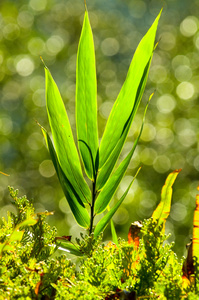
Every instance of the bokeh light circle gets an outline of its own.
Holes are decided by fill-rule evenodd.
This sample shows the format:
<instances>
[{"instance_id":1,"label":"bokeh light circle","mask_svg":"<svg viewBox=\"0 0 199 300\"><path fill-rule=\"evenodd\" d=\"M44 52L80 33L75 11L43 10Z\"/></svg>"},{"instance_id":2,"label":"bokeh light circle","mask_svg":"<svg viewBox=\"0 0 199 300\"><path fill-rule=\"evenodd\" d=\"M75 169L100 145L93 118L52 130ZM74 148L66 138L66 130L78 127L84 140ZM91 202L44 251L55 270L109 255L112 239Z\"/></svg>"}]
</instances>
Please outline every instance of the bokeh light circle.
<instances>
[{"instance_id":1,"label":"bokeh light circle","mask_svg":"<svg viewBox=\"0 0 199 300\"><path fill-rule=\"evenodd\" d=\"M194 94L195 91L194 86L192 83L188 82L183 82L179 84L176 89L176 94L177 92L178 97L184 100L188 100L192 98Z\"/></svg>"}]
</instances>

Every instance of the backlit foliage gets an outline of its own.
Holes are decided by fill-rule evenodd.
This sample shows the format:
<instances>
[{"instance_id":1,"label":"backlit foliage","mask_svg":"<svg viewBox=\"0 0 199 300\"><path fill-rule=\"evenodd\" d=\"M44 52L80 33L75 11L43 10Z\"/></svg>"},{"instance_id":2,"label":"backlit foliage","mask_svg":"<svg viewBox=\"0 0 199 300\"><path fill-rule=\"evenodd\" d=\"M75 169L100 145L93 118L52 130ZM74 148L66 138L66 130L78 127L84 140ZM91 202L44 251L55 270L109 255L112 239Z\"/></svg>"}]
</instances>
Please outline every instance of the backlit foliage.
<instances>
[{"instance_id":1,"label":"backlit foliage","mask_svg":"<svg viewBox=\"0 0 199 300\"><path fill-rule=\"evenodd\" d=\"M132 229L128 241L119 240L118 246L110 242L106 245L101 242L101 235L96 240L90 241L94 237L81 235L76 241L84 255L75 261L62 254L58 256L57 247L55 243L56 232L55 228L51 228L45 220L50 213L46 212L39 214L35 214L32 202L25 197L17 197L18 192L10 188L13 205L17 208L18 214L8 214L7 220L2 219L0 242L0 246L9 239L19 222L24 222L30 215L35 218L36 223L32 225L28 224L21 229L23 236L21 240L13 239L9 243L10 249L5 249L1 252L0 269L0 299L43 299L75 299L107 299L160 299L164 300L169 299L197 299L198 290L199 270L198 264L194 262L194 281L184 285L183 280L183 260L179 260L172 249L174 245L166 243L167 237L162 230L163 224L159 225L157 221L152 218L144 221L140 226L140 230L133 235ZM139 245L132 242L135 238L139 238Z\"/></svg>"}]
</instances>

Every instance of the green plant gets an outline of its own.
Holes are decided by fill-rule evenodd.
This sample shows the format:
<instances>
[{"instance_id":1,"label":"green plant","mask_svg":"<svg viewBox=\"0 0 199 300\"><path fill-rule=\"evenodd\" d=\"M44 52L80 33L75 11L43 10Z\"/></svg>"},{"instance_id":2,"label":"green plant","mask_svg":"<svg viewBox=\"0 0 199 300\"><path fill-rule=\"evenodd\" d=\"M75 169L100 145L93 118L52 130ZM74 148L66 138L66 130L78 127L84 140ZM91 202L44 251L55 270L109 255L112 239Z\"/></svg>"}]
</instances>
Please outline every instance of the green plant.
<instances>
[{"instance_id":1,"label":"green plant","mask_svg":"<svg viewBox=\"0 0 199 300\"><path fill-rule=\"evenodd\" d=\"M159 221L152 218L144 221L139 234L139 246L137 247L130 241L119 240L117 247L114 243L102 244L100 236L96 239L91 251L87 249L91 240L89 235L76 240L83 254L76 265L64 255L55 257L56 246L55 241L56 230L48 225L45 220L51 213L45 212L41 214L35 214L33 205L25 196L19 198L16 191L9 189L14 204L17 209L17 214L8 213L8 220L3 219L0 229L0 244L1 248L0 271L0 299L51 299L102 299L182 299L186 296L190 299L195 299L197 289L191 284L184 288L182 283L182 270L183 260L179 261L172 249L172 244L165 244L166 237L163 230L163 223L159 224ZM19 228L20 237L14 235ZM131 232L132 241L135 237ZM172 187L167 185L168 190Z\"/></svg>"},{"instance_id":2,"label":"green plant","mask_svg":"<svg viewBox=\"0 0 199 300\"><path fill-rule=\"evenodd\" d=\"M154 44L157 27L161 12L159 14L151 27L141 41L135 53L132 61L125 81L109 116L106 127L99 146L97 124L97 90L94 47L92 32L86 8L77 56L76 83L76 122L78 146L77 150L68 118L62 99L57 86L52 77L47 67L45 65L46 87L46 103L49 121L52 133L53 143L46 130L41 127L43 133L55 168L64 193L77 223L88 230L89 234L96 238L105 228L123 201L131 186L134 180L132 180L129 186L121 198L101 219L94 227L94 220L95 216L101 214L106 210L122 179L130 162L139 139L142 132L143 124L131 150L124 160L114 169L119 156L123 147L143 94L154 49ZM90 186L86 182L82 172L81 163L82 161L85 173L90 181ZM78 150L81 157L81 162L78 154Z\"/></svg>"},{"instance_id":3,"label":"green plant","mask_svg":"<svg viewBox=\"0 0 199 300\"><path fill-rule=\"evenodd\" d=\"M46 81L46 91L47 109L54 142L54 146L45 128L41 127L53 162L62 187L77 223L88 230L88 234L81 234L74 243L69 236L57 237L55 227L51 228L45 220L52 212L35 213L33 203L25 197L18 197L18 191L9 188L13 204L17 209L17 214L8 213L7 220L3 217L0 229L0 299L97 299L124 299L128 300L155 299L186 299L193 300L198 298L199 266L199 248L198 243L199 225L199 194L196 198L196 208L194 214L193 240L189 245L187 258L179 261L172 249L174 243L166 244L165 223L170 213L172 193L172 187L178 175L181 170L176 170L169 174L162 189L160 202L150 218L140 223L132 223L128 235L128 241L118 239L112 221L111 226L114 243L110 241L106 246L102 241L102 232L124 199L133 181L119 201L110 209L109 204L128 166L142 131L144 120L137 138L132 149L114 172L114 168L123 146L143 93L154 48L155 35L160 14L139 45L132 62L127 77L110 115L99 149L98 146L95 66L94 49L91 29L86 11L79 45L77 63L77 81L76 106L78 147L85 171L91 182L91 191L84 180L79 158L66 112L57 87L49 71L45 65ZM56 257L55 251L61 246L79 257L75 264L64 255ZM94 220L95 216L102 213L105 209L109 210L94 227ZM130 86L135 75L135 86ZM90 216L86 208L90 207Z\"/></svg>"},{"instance_id":4,"label":"green plant","mask_svg":"<svg viewBox=\"0 0 199 300\"><path fill-rule=\"evenodd\" d=\"M172 249L173 244L165 243L168 237L164 232L165 223L170 211L173 184L180 170L176 170L169 174L162 189L160 202L150 218L140 224L136 222L131 225L128 236L128 241L119 239L117 245L111 242L105 245L100 234L95 240L90 236L81 234L81 238L76 240L77 253L82 255L75 264L64 255L55 257L58 246L56 244L56 229L50 227L45 218L53 214L49 212L35 214L33 203L24 196L18 198L18 192L9 187L13 205L17 208L17 214L8 213L7 221L3 217L0 232L0 299L48 299L53 300L72 299L99 299L104 300L119 299L133 300L154 299L168 300L175 299L186 299L193 300L198 298L199 267L197 255L197 242L195 232L193 241L195 252L190 251L193 247L188 247L188 254L186 259L178 259ZM196 225L198 221L198 205L194 215L194 230L198 229ZM70 241L70 237L60 237L65 239ZM198 195L196 201L198 204Z\"/></svg>"},{"instance_id":5,"label":"green plant","mask_svg":"<svg viewBox=\"0 0 199 300\"><path fill-rule=\"evenodd\" d=\"M0 230L0 299L35 299L40 290L41 285L45 295L48 288L47 294L50 298L52 291L51 282L57 279L60 273L70 266L70 262L60 257L58 262L49 259L56 250L54 243L56 228L52 228L45 222L46 216L53 214L46 212L39 214L35 214L34 210L33 203L25 197L18 197L18 191L11 188L9 189L13 204L17 209L17 215L8 212L7 219L3 218Z\"/></svg>"}]
</instances>

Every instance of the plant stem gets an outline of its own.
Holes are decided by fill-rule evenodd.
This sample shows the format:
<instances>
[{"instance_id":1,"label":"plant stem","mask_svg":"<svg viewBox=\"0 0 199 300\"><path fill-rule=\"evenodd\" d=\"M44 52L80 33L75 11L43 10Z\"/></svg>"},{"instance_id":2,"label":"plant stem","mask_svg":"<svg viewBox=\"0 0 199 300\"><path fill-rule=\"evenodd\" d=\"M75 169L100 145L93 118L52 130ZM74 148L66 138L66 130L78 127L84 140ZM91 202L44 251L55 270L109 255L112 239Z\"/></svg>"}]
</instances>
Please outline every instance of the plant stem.
<instances>
[{"instance_id":1,"label":"plant stem","mask_svg":"<svg viewBox=\"0 0 199 300\"><path fill-rule=\"evenodd\" d=\"M94 206L96 193L95 189L96 185L96 178L94 178L94 181L92 187L92 200L91 207L90 222L89 234L90 236L93 230L94 213Z\"/></svg>"}]
</instances>

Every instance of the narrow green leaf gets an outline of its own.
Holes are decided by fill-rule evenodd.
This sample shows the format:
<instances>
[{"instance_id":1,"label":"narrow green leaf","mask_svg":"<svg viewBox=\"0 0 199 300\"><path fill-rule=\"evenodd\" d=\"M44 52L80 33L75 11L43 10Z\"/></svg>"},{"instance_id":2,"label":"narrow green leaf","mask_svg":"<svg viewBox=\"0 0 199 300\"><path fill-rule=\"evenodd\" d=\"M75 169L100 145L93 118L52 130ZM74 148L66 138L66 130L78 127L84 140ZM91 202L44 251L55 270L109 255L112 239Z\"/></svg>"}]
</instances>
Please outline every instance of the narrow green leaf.
<instances>
[{"instance_id":1,"label":"narrow green leaf","mask_svg":"<svg viewBox=\"0 0 199 300\"><path fill-rule=\"evenodd\" d=\"M155 37L158 23L161 13L161 11L158 16L149 30L143 38L138 46L133 58L125 81L109 116L105 130L101 142L99 152L100 161L99 162L99 171L107 161L112 154L114 157L114 166L121 151L127 136L129 130L137 110L143 94L147 79L150 65L153 54ZM102 185L98 183L98 187L102 188ZM111 153L115 152L114 155Z\"/></svg>"},{"instance_id":2,"label":"narrow green leaf","mask_svg":"<svg viewBox=\"0 0 199 300\"><path fill-rule=\"evenodd\" d=\"M44 135L49 152L53 163L60 182L63 191L65 195L72 212L76 220L79 225L85 228L88 228L90 223L90 218L86 208L84 204L77 193L74 187L64 173L60 165L54 148L51 140L48 134L45 129L42 126L41 128Z\"/></svg>"},{"instance_id":3,"label":"narrow green leaf","mask_svg":"<svg viewBox=\"0 0 199 300\"><path fill-rule=\"evenodd\" d=\"M113 220L111 218L111 230L113 244L114 242L118 248L119 246L118 239L116 231ZM108 204L107 209L109 212L110 210L110 208Z\"/></svg>"},{"instance_id":4,"label":"narrow green leaf","mask_svg":"<svg viewBox=\"0 0 199 300\"><path fill-rule=\"evenodd\" d=\"M94 237L96 237L104 230L115 213L124 200L127 194L135 179L140 169L140 167L137 172L127 189L123 195L120 199L108 212L97 224L94 230Z\"/></svg>"},{"instance_id":5,"label":"narrow green leaf","mask_svg":"<svg viewBox=\"0 0 199 300\"><path fill-rule=\"evenodd\" d=\"M8 242L17 241L21 241L22 237L23 237L24 231L19 231L18 227L17 229L16 227L10 236Z\"/></svg>"},{"instance_id":6,"label":"narrow green leaf","mask_svg":"<svg viewBox=\"0 0 199 300\"><path fill-rule=\"evenodd\" d=\"M18 227L16 228L19 228L27 226L32 226L36 224L38 220L33 218L29 218L25 220L16 226Z\"/></svg>"},{"instance_id":7,"label":"narrow green leaf","mask_svg":"<svg viewBox=\"0 0 199 300\"><path fill-rule=\"evenodd\" d=\"M78 246L76 246L73 244L69 242L63 241L56 241L57 246L62 250L63 249L70 253L71 254L78 256L83 256L83 254L78 248Z\"/></svg>"},{"instance_id":8,"label":"narrow green leaf","mask_svg":"<svg viewBox=\"0 0 199 300\"><path fill-rule=\"evenodd\" d=\"M114 244L115 242L116 246L118 246L119 248L119 244L117 235L114 224L113 220L111 218L111 228L112 240Z\"/></svg>"},{"instance_id":9,"label":"narrow green leaf","mask_svg":"<svg viewBox=\"0 0 199 300\"><path fill-rule=\"evenodd\" d=\"M58 88L51 75L49 70L45 67L46 83L46 102L49 121L51 129L56 152L59 163L62 170L80 198L85 204L91 201L91 193L88 186L84 180L82 172L79 158L75 144L72 132L66 111L60 94Z\"/></svg>"},{"instance_id":10,"label":"narrow green leaf","mask_svg":"<svg viewBox=\"0 0 199 300\"><path fill-rule=\"evenodd\" d=\"M139 134L134 143L133 147L129 153L126 157L120 164L115 172L108 180L105 185L102 189L95 203L95 214L99 214L102 213L110 202L118 187L125 173L130 162L139 140L144 126L145 117L149 103L153 95L153 93L150 97L148 102L146 106L141 127Z\"/></svg>"},{"instance_id":11,"label":"narrow green leaf","mask_svg":"<svg viewBox=\"0 0 199 300\"><path fill-rule=\"evenodd\" d=\"M161 194L161 200L159 204L153 213L152 216L153 219L158 220L158 225L159 225L166 222L166 220L170 213L171 204L172 192L172 187L174 183L177 176L181 170L181 169L177 170L176 170L169 174L162 189Z\"/></svg>"},{"instance_id":12,"label":"narrow green leaf","mask_svg":"<svg viewBox=\"0 0 199 300\"><path fill-rule=\"evenodd\" d=\"M77 58L76 79L76 112L77 134L79 148L86 172L89 178L92 179L94 178L93 169L93 163L96 159L98 148L98 140L97 117L97 88L95 58L95 54L93 38L92 32L87 11L86 10L84 18L83 26L79 43ZM83 141L84 143L80 142Z\"/></svg>"},{"instance_id":13,"label":"narrow green leaf","mask_svg":"<svg viewBox=\"0 0 199 300\"><path fill-rule=\"evenodd\" d=\"M107 181L112 171L119 156L127 136L127 135L132 123L132 121L136 113L137 109L138 108L133 107L133 109L123 129L121 136L117 142L117 143L115 147L107 160L99 172L97 179L97 183L96 186L97 190L100 190L104 185ZM147 78L146 73L149 71L150 61L149 61L143 74L143 80L141 80L141 85L143 85L143 82L146 81ZM137 145L135 140L135 147Z\"/></svg>"}]
</instances>

